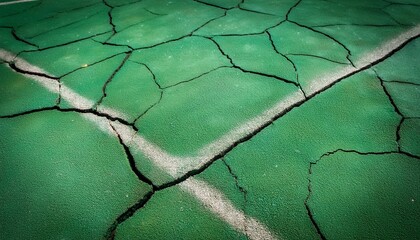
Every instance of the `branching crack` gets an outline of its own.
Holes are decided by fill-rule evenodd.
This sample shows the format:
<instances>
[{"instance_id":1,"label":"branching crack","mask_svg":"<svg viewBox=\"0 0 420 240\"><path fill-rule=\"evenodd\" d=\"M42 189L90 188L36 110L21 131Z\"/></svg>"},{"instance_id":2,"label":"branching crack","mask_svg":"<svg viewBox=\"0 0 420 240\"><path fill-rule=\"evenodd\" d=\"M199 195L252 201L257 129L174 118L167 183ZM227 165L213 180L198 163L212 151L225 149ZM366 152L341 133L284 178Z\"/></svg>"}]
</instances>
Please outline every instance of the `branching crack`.
<instances>
[{"instance_id":1,"label":"branching crack","mask_svg":"<svg viewBox=\"0 0 420 240\"><path fill-rule=\"evenodd\" d=\"M107 95L106 91L108 84L112 81L114 77L120 70L126 62L131 55L132 52L128 52L125 57L121 63L117 68L111 75L104 84L102 88L103 95L101 97L98 101L93 108L93 109L97 110L97 108L102 102Z\"/></svg>"}]
</instances>

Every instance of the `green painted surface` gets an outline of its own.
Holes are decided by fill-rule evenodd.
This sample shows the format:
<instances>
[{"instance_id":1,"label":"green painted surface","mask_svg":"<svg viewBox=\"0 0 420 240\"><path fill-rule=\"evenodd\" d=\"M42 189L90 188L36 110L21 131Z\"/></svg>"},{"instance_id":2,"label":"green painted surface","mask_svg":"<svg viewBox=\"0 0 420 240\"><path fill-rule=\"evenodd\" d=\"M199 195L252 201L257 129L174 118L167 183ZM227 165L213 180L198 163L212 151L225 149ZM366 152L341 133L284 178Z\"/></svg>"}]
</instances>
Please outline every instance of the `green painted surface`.
<instances>
[{"instance_id":1,"label":"green painted surface","mask_svg":"<svg viewBox=\"0 0 420 240\"><path fill-rule=\"evenodd\" d=\"M113 22L116 27L116 31L119 32L124 30L130 27L139 26L144 23L149 21L153 21L155 18L159 17L158 13L154 13L147 9L144 5L143 1L130 4L115 8L112 10ZM116 1L116 3L121 4L120 1Z\"/></svg>"},{"instance_id":2,"label":"green painted surface","mask_svg":"<svg viewBox=\"0 0 420 240\"><path fill-rule=\"evenodd\" d=\"M285 22L274 28L269 30L273 37L273 41L278 51L284 54L307 55L312 55L343 63L348 63L346 58L347 54L346 50L335 41L322 34L309 29L304 28L292 23Z\"/></svg>"},{"instance_id":3,"label":"green painted surface","mask_svg":"<svg viewBox=\"0 0 420 240\"><path fill-rule=\"evenodd\" d=\"M290 8L295 4L296 4L296 0L287 0L283 1L269 0L246 0L248 1L243 1L240 6L245 9L256 11L263 13L271 14L280 16L285 17Z\"/></svg>"},{"instance_id":4,"label":"green painted surface","mask_svg":"<svg viewBox=\"0 0 420 240\"><path fill-rule=\"evenodd\" d=\"M19 56L31 63L41 67L51 74L57 76L61 76L69 73L77 69L85 67L104 59L129 50L125 47L112 47L100 44L89 39L63 46L59 48L51 48L47 50L32 52L25 52Z\"/></svg>"},{"instance_id":5,"label":"green painted surface","mask_svg":"<svg viewBox=\"0 0 420 240\"><path fill-rule=\"evenodd\" d=\"M385 87L389 90L390 94L398 108L404 116L409 117L420 117L420 108L419 104L420 94L420 86L416 85L400 83L391 82L389 83L384 83Z\"/></svg>"},{"instance_id":6,"label":"green painted surface","mask_svg":"<svg viewBox=\"0 0 420 240\"><path fill-rule=\"evenodd\" d=\"M2 193L0 197L0 230L4 239L99 239L103 238L107 230L120 214L140 199L150 190L149 186L139 181L131 170L123 150L116 139L101 132L94 125L77 113L64 113L56 111L48 111L10 119L0 119L0 163L2 171L0 179L0 188Z\"/></svg>"},{"instance_id":7,"label":"green painted surface","mask_svg":"<svg viewBox=\"0 0 420 240\"><path fill-rule=\"evenodd\" d=\"M267 28L273 26L278 23L282 20L277 16L268 15L246 11L238 9L234 9L227 11L226 15L209 23L205 26L197 31L196 34L199 35L211 36L216 35L236 34L253 33L258 33L262 32Z\"/></svg>"},{"instance_id":8,"label":"green painted surface","mask_svg":"<svg viewBox=\"0 0 420 240\"><path fill-rule=\"evenodd\" d=\"M420 156L420 119L405 119L401 127L400 134L401 135L400 144L402 150L410 153L417 156Z\"/></svg>"},{"instance_id":9,"label":"green painted surface","mask_svg":"<svg viewBox=\"0 0 420 240\"><path fill-rule=\"evenodd\" d=\"M90 6L73 11L61 13L50 18L46 18L36 22L35 24L28 24L17 28L17 34L31 42L36 44L41 47L41 48L60 44L89 36L111 30L108 26L107 15L106 17L107 8L101 4L96 4L91 6ZM71 31L74 29L79 29L76 31ZM94 28L90 27L94 25Z\"/></svg>"},{"instance_id":10,"label":"green painted surface","mask_svg":"<svg viewBox=\"0 0 420 240\"><path fill-rule=\"evenodd\" d=\"M15 39L12 34L12 30L8 28L0 28L0 36L1 34L0 43L0 47L9 51L15 54L17 54L22 51L27 50L33 50L36 48L32 46L25 43L20 42Z\"/></svg>"},{"instance_id":11,"label":"green painted surface","mask_svg":"<svg viewBox=\"0 0 420 240\"><path fill-rule=\"evenodd\" d=\"M202 2L218 6L225 8L232 8L238 5L242 1L238 0L204 0L200 1Z\"/></svg>"},{"instance_id":12,"label":"green painted surface","mask_svg":"<svg viewBox=\"0 0 420 240\"><path fill-rule=\"evenodd\" d=\"M199 37L188 37L175 42L171 42L154 48L137 51L133 53L131 60L146 64L156 76L156 80L163 88L175 85L183 81L187 81L222 66L229 66L231 65L228 59L222 55L215 44L210 40Z\"/></svg>"},{"instance_id":13,"label":"green painted surface","mask_svg":"<svg viewBox=\"0 0 420 240\"><path fill-rule=\"evenodd\" d=\"M118 227L116 233L115 239L164 239L168 238L177 239L246 239L231 228L222 221L208 211L187 193L176 186L159 192L155 193L150 201L140 210L133 216Z\"/></svg>"},{"instance_id":14,"label":"green painted surface","mask_svg":"<svg viewBox=\"0 0 420 240\"><path fill-rule=\"evenodd\" d=\"M106 91L107 95L103 100L101 105L98 106L98 111L102 112L103 107L115 109L127 115L126 119L128 122L132 122L136 119L148 109L159 101L161 92L155 83L150 72L149 72L145 66L133 62L127 61L121 69L116 74L112 80L108 85Z\"/></svg>"},{"instance_id":15,"label":"green painted surface","mask_svg":"<svg viewBox=\"0 0 420 240\"><path fill-rule=\"evenodd\" d=\"M386 6L385 11L388 13L399 23L401 24L414 25L419 23L420 21L420 17L418 13L420 10L420 5L391 5L387 7Z\"/></svg>"},{"instance_id":16,"label":"green painted surface","mask_svg":"<svg viewBox=\"0 0 420 240\"><path fill-rule=\"evenodd\" d=\"M109 42L123 44L127 44L135 48L148 47L167 41L178 39L191 34L195 30L210 20L219 17L223 15L223 9L213 8L206 5L194 2L178 1L173 2L159 1L161 4L166 5L163 9L166 12L162 12L162 9L156 8L159 6L156 2L154 5L158 13L164 14L153 21L147 21L141 24L135 25L124 30L116 34ZM187 19L184 14L189 14ZM154 9L148 9L154 12Z\"/></svg>"},{"instance_id":17,"label":"green painted surface","mask_svg":"<svg viewBox=\"0 0 420 240\"><path fill-rule=\"evenodd\" d=\"M275 52L271 44L267 34L261 34L263 35L248 36L217 37L213 39L220 44L221 48L227 55L231 57L234 63L242 68L250 71L259 72L275 76L292 81L296 82L296 74L292 64L287 59L287 58Z\"/></svg>"},{"instance_id":18,"label":"green painted surface","mask_svg":"<svg viewBox=\"0 0 420 240\"><path fill-rule=\"evenodd\" d=\"M336 2L326 1L306 0L308 1L303 1L290 13L290 19L306 26L318 26L329 25L344 24L365 25L363 24L381 25L396 24L386 13L382 11L380 7L384 7L388 4L384 1L334 1ZM324 16L322 17L307 17L309 16ZM366 6L360 6L361 3Z\"/></svg>"},{"instance_id":19,"label":"green painted surface","mask_svg":"<svg viewBox=\"0 0 420 240\"><path fill-rule=\"evenodd\" d=\"M385 81L400 81L409 83L420 84L420 68L418 67L418 63L420 60L420 40L414 40L402 49L394 54L389 58L375 66L374 67L380 77ZM410 59L412 61L406 61L406 59Z\"/></svg>"},{"instance_id":20,"label":"green painted surface","mask_svg":"<svg viewBox=\"0 0 420 240\"><path fill-rule=\"evenodd\" d=\"M420 162L416 159L399 154L373 155L361 155L354 153L339 153L323 158L313 167L311 178L313 192L308 205L313 209L315 219L320 223L320 227L327 239L414 239L420 236L418 225L420 218L420 190Z\"/></svg>"},{"instance_id":21,"label":"green painted surface","mask_svg":"<svg viewBox=\"0 0 420 240\"><path fill-rule=\"evenodd\" d=\"M4 64L0 64L0 70L1 74L0 81L0 116L3 116L15 114L22 112L45 107L51 107L55 105L58 97L58 95L50 92L32 80L13 71Z\"/></svg>"},{"instance_id":22,"label":"green painted surface","mask_svg":"<svg viewBox=\"0 0 420 240\"><path fill-rule=\"evenodd\" d=\"M226 156L226 160L238 177L239 184L247 191L247 200L246 209L248 214L261 220L274 232L286 239L312 239L317 238L316 232L309 219L304 204L308 192L307 183L309 161L316 161L322 154L340 148L364 151L388 151L396 149L395 134L399 119L382 90L379 81L370 73L362 73L346 80L327 92L316 97L277 121L272 125L247 142L239 146ZM230 197L232 189L229 182L217 180L215 176L210 182L218 186ZM243 201L234 201L240 209Z\"/></svg>"},{"instance_id":23,"label":"green painted surface","mask_svg":"<svg viewBox=\"0 0 420 240\"><path fill-rule=\"evenodd\" d=\"M62 78L61 79L61 83L78 93L87 98L93 101L91 106L85 106L88 108L92 108L94 104L98 102L103 95L103 90L102 88L106 81L111 77L114 72L122 62L125 57L125 54L120 54L104 61L97 63L93 65L84 67ZM74 106L65 101L60 102L60 106L66 108L71 108Z\"/></svg>"},{"instance_id":24,"label":"green painted surface","mask_svg":"<svg viewBox=\"0 0 420 240\"><path fill-rule=\"evenodd\" d=\"M236 69L222 68L201 77L193 81L165 90L161 102L135 123L144 137L173 154L192 155L199 149L219 137L239 124L262 112L287 95L298 90L294 85L287 84L275 79L252 74L244 73Z\"/></svg>"}]
</instances>

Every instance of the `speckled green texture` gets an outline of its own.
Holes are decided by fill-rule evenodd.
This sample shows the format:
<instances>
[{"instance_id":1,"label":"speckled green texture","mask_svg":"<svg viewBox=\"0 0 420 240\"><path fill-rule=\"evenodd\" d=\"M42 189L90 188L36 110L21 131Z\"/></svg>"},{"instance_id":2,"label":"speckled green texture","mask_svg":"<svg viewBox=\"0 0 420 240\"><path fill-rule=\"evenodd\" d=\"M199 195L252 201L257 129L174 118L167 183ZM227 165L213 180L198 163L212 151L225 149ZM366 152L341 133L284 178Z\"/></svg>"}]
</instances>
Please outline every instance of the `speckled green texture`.
<instances>
[{"instance_id":1,"label":"speckled green texture","mask_svg":"<svg viewBox=\"0 0 420 240\"><path fill-rule=\"evenodd\" d=\"M271 44L267 34L260 34L262 35L248 36L241 36L219 37L213 38L221 47L224 52L231 57L235 65L237 65L249 71L260 72L266 74L275 76L292 81L296 82L296 75L292 63L288 61L286 57L276 53Z\"/></svg>"},{"instance_id":2,"label":"speckled green texture","mask_svg":"<svg viewBox=\"0 0 420 240\"><path fill-rule=\"evenodd\" d=\"M165 239L169 237L175 239L246 239L236 232L214 215L203 209L203 206L197 203L197 201L188 194L176 186L159 192L154 194L151 200L139 211L133 216L118 227L116 233L115 239Z\"/></svg>"},{"instance_id":3,"label":"speckled green texture","mask_svg":"<svg viewBox=\"0 0 420 240\"><path fill-rule=\"evenodd\" d=\"M32 80L13 71L4 64L0 64L0 70L1 74L0 81L0 116L6 116L34 109L38 109L46 107L51 107L55 105L59 95L50 92Z\"/></svg>"},{"instance_id":4,"label":"speckled green texture","mask_svg":"<svg viewBox=\"0 0 420 240\"><path fill-rule=\"evenodd\" d=\"M313 192L308 204L313 209L315 219L320 223L320 227L327 239L412 239L420 236L418 225L420 218L420 162L416 159L399 154L367 155L362 155L354 153L343 153L339 152L321 159L312 169L311 179Z\"/></svg>"},{"instance_id":5,"label":"speckled green texture","mask_svg":"<svg viewBox=\"0 0 420 240\"><path fill-rule=\"evenodd\" d=\"M77 113L64 113L56 111L48 111L10 119L0 119L0 163L2 171L0 179L0 188L2 193L0 197L0 230L4 239L99 239L103 238L107 230L119 215L144 196L147 192L151 190L149 186L139 181L131 170L123 150L116 139L101 132L90 122ZM102 148L108 149L105 153Z\"/></svg>"},{"instance_id":6,"label":"speckled green texture","mask_svg":"<svg viewBox=\"0 0 420 240\"><path fill-rule=\"evenodd\" d=\"M268 15L237 9L232 9L227 11L226 15L222 17L211 22L202 28L197 31L196 34L201 35L211 36L216 35L239 34L250 33L258 33L262 32L267 28L273 26L281 21L281 20L278 16Z\"/></svg>"},{"instance_id":7,"label":"speckled green texture","mask_svg":"<svg viewBox=\"0 0 420 240\"><path fill-rule=\"evenodd\" d=\"M125 120L132 122L145 112L148 109L159 101L161 94L161 92L155 83L151 74L145 66L133 62L127 61L115 75L112 81L108 85L106 91L106 96L98 107L98 111L101 112L104 107L112 108L124 113L127 115ZM132 99L129 101L126 99Z\"/></svg>"},{"instance_id":8,"label":"speckled green texture","mask_svg":"<svg viewBox=\"0 0 420 240\"><path fill-rule=\"evenodd\" d=\"M163 88L175 85L181 82L190 80L210 71L222 66L230 66L229 60L220 53L216 45L211 40L200 37L188 37L175 42L171 42L151 49L147 49L134 52L131 58L134 61L146 64L152 71L155 74L156 80Z\"/></svg>"},{"instance_id":9,"label":"speckled green texture","mask_svg":"<svg viewBox=\"0 0 420 240\"><path fill-rule=\"evenodd\" d=\"M308 176L309 162L317 160L322 154L339 148L348 149L357 149L361 151L387 151L396 149L395 138L395 132L399 119L382 90L380 83L371 72L357 75L346 80L327 92L314 98L304 105L292 111L286 116L275 122L249 141L239 146L226 156L226 161L238 177L238 181L247 193L247 200L246 209L248 214L264 222L271 230L287 239L312 239L317 238L317 234L308 217L304 202L308 193ZM231 188L228 184L219 188L228 194ZM241 201L235 203L240 207Z\"/></svg>"},{"instance_id":10,"label":"speckled green texture","mask_svg":"<svg viewBox=\"0 0 420 240\"><path fill-rule=\"evenodd\" d=\"M419 38L419 0L355 0L351 1L333 0L95 0L78 1L39 0L0 6L0 239L261 239L269 234L281 239L420 239L419 231L414 226L420 222L419 191L420 127L418 101L420 97Z\"/></svg>"},{"instance_id":11,"label":"speckled green texture","mask_svg":"<svg viewBox=\"0 0 420 240\"><path fill-rule=\"evenodd\" d=\"M145 137L171 153L183 155L191 155L199 149L217 138L242 122L260 113L271 106L283 97L297 90L295 86L280 81L275 79L248 73L244 73L239 70L230 68L221 68L186 84L165 90L161 102L135 123Z\"/></svg>"},{"instance_id":12,"label":"speckled green texture","mask_svg":"<svg viewBox=\"0 0 420 240\"><path fill-rule=\"evenodd\" d=\"M103 94L103 86L106 81L110 78L114 72L123 61L125 54L120 54L98 63L97 63L88 67L84 67L62 78L61 79L61 83L80 94L84 96L93 101L91 106L85 106L88 108L94 107L94 104L99 101ZM73 107L71 104L66 101L60 102L60 106L64 108Z\"/></svg>"},{"instance_id":13,"label":"speckled green texture","mask_svg":"<svg viewBox=\"0 0 420 240\"><path fill-rule=\"evenodd\" d=\"M419 156L420 154L420 119L405 119L401 127L400 134L401 136L400 143L402 150L410 153L414 155Z\"/></svg>"},{"instance_id":14,"label":"speckled green texture","mask_svg":"<svg viewBox=\"0 0 420 240\"><path fill-rule=\"evenodd\" d=\"M106 46L88 39L57 48L52 48L43 51L29 52L23 53L19 56L32 64L36 64L55 76L61 76L70 73L76 69L85 67L104 59L129 50L125 47L114 47Z\"/></svg>"}]
</instances>

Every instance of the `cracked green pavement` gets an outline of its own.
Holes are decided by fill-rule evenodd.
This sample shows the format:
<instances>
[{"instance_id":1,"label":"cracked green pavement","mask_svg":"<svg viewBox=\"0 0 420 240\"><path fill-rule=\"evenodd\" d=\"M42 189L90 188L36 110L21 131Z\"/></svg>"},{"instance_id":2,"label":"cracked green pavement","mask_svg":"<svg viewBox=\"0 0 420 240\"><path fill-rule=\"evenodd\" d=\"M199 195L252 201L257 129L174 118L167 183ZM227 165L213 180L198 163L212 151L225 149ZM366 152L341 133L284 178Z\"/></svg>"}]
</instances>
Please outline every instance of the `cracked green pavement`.
<instances>
[{"instance_id":1,"label":"cracked green pavement","mask_svg":"<svg viewBox=\"0 0 420 240\"><path fill-rule=\"evenodd\" d=\"M416 0L341 1L337 0L113 0L64 1L39 0L18 2L0 1L0 239L420 239L420 22L420 2Z\"/></svg>"}]
</instances>

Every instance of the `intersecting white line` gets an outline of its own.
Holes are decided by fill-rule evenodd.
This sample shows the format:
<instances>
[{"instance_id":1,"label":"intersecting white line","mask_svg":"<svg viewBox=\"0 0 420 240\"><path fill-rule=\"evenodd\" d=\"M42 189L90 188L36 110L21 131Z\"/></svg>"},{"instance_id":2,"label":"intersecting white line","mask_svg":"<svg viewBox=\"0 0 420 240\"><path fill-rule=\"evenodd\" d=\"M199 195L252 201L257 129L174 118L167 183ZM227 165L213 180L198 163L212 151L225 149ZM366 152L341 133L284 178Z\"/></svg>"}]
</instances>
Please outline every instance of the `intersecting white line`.
<instances>
[{"instance_id":1,"label":"intersecting white line","mask_svg":"<svg viewBox=\"0 0 420 240\"><path fill-rule=\"evenodd\" d=\"M191 170L199 168L203 166L220 152L228 148L231 144L269 122L277 115L286 111L292 106L305 100L302 93L296 92L280 100L276 104L259 115L245 122L206 146L199 151L197 155L189 157L180 157L172 155L147 140L136 132L130 127L118 122L113 122L105 118L90 114L82 115L96 124L103 131L114 136L115 134L110 123L126 144L140 151L158 167L176 179ZM191 177L178 185L185 191L191 194L207 208L238 231L248 236L252 239L273 239L280 238L269 231L267 227L254 218L247 216L243 211L239 210L219 191L207 183L194 177ZM363 56L356 64L357 67L346 66L329 73L316 77L310 82L307 92L307 96L313 96L323 89L336 83L344 77L368 67L371 63L381 59L405 43L408 39L418 36L420 32L420 24L412 28ZM92 105L92 100L83 97L64 85L61 85L61 98L76 108L85 108ZM5 50L0 49L0 58L8 62L14 61L18 67L27 71L49 74L40 68L33 65ZM59 93L59 82L51 79L39 76L27 75L52 92ZM124 114L112 109L106 110L114 115L124 116Z\"/></svg>"}]
</instances>

